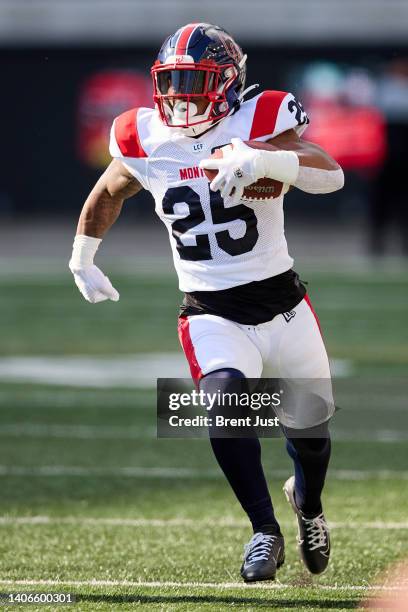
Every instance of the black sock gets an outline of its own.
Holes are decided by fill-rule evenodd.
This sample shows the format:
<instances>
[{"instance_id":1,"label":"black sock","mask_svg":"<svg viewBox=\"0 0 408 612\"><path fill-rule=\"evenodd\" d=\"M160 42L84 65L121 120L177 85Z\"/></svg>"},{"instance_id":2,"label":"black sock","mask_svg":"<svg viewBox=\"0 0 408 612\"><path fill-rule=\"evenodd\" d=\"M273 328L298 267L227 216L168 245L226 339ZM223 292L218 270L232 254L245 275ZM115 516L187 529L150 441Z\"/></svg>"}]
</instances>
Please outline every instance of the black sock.
<instances>
[{"instance_id":1,"label":"black sock","mask_svg":"<svg viewBox=\"0 0 408 612\"><path fill-rule=\"evenodd\" d=\"M261 451L259 439L219 438L211 438L211 444L216 458L235 494L251 522L254 532L259 531L266 525L273 526L277 532L281 531L275 516L261 462Z\"/></svg>"},{"instance_id":2,"label":"black sock","mask_svg":"<svg viewBox=\"0 0 408 612\"><path fill-rule=\"evenodd\" d=\"M256 435L250 438L214 437L210 428L210 441L215 456L237 498L250 519L254 532L260 531L280 533L280 528L275 516L261 461L261 445ZM237 370L231 369L225 369L210 373L200 381L200 388L207 392L214 389L214 379L216 379L216 385L221 393L228 393L238 378L243 379L243 374ZM212 410L212 415L216 414Z\"/></svg>"},{"instance_id":3,"label":"black sock","mask_svg":"<svg viewBox=\"0 0 408 612\"><path fill-rule=\"evenodd\" d=\"M321 438L288 438L286 444L288 452L294 461L295 471L295 494L296 504L303 513L308 516L315 516L322 512L321 497L330 458L331 448L331 441L327 431L327 437Z\"/></svg>"}]
</instances>

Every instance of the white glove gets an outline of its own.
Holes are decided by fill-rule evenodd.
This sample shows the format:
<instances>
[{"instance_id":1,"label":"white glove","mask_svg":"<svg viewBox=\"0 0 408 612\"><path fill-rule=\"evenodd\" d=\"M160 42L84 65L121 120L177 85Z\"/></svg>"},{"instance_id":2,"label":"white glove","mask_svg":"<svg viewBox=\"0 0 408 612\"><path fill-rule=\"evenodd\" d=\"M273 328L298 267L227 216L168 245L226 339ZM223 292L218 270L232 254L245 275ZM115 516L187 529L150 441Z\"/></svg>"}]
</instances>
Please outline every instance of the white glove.
<instances>
[{"instance_id":1,"label":"white glove","mask_svg":"<svg viewBox=\"0 0 408 612\"><path fill-rule=\"evenodd\" d=\"M262 176L258 175L260 170L258 161L260 157L260 151L247 146L240 138L232 138L231 143L233 147L229 145L222 147L223 157L218 159L212 158L201 160L199 166L202 168L218 170L218 174L210 184L210 190L215 191L220 190L221 195L224 199L231 194L232 189L236 189L231 196L233 203L238 203L241 198L245 187L254 183Z\"/></svg>"},{"instance_id":2,"label":"white glove","mask_svg":"<svg viewBox=\"0 0 408 612\"><path fill-rule=\"evenodd\" d=\"M261 178L265 177L277 180L291 185L296 181L299 170L299 158L295 152L282 150L274 151L253 148L248 146L239 138L231 138L232 148L229 144L222 148L224 157L218 159L212 158L201 160L200 167L210 169L218 170L218 174L210 184L210 190L215 191L220 190L221 195L224 199L231 194L232 189L236 189L231 197L233 203L237 204L242 197L244 188L256 182Z\"/></svg>"},{"instance_id":3,"label":"white glove","mask_svg":"<svg viewBox=\"0 0 408 612\"><path fill-rule=\"evenodd\" d=\"M108 299L115 301L119 301L119 294L110 281L97 266L93 264L93 259L101 241L101 239L91 237L83 235L76 235L74 242L72 256L69 263L69 267L74 276L75 282L79 290L85 299L92 303L97 303Z\"/></svg>"}]
</instances>

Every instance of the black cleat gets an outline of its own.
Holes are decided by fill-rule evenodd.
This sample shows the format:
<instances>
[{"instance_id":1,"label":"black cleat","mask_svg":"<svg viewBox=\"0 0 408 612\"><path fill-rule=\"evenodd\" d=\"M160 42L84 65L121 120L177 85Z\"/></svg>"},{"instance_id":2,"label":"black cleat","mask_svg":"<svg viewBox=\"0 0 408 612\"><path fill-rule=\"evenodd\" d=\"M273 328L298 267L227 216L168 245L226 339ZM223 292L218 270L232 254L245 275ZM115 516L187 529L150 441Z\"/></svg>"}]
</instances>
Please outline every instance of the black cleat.
<instances>
[{"instance_id":1,"label":"black cleat","mask_svg":"<svg viewBox=\"0 0 408 612\"><path fill-rule=\"evenodd\" d=\"M277 570L284 562L284 537L280 534L258 532L253 535L250 541L245 547L243 563L241 569L241 575L246 582L250 582L264 580L274 580Z\"/></svg>"},{"instance_id":2,"label":"black cleat","mask_svg":"<svg viewBox=\"0 0 408 612\"><path fill-rule=\"evenodd\" d=\"M330 545L329 528L327 524L323 512L314 517L305 516L296 504L295 497L295 479L293 475L286 482L283 488L286 497L297 517L298 525L298 546L302 560L307 569L313 574L319 574L325 571L328 565L330 554Z\"/></svg>"}]
</instances>

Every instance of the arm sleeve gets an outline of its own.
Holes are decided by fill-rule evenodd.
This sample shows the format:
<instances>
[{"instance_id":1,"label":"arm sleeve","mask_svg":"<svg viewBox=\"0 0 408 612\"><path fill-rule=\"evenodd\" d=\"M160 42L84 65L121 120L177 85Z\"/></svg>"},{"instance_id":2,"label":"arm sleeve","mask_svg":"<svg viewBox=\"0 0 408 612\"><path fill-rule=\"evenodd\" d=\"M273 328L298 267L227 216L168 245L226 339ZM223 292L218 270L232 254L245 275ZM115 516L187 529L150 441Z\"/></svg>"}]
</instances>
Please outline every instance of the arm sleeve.
<instances>
[{"instance_id":1,"label":"arm sleeve","mask_svg":"<svg viewBox=\"0 0 408 612\"><path fill-rule=\"evenodd\" d=\"M344 174L342 169L340 168L336 170L326 170L309 167L299 167L299 171L298 176L294 184L294 186L301 190L311 194L327 194L342 189L344 185Z\"/></svg>"}]
</instances>

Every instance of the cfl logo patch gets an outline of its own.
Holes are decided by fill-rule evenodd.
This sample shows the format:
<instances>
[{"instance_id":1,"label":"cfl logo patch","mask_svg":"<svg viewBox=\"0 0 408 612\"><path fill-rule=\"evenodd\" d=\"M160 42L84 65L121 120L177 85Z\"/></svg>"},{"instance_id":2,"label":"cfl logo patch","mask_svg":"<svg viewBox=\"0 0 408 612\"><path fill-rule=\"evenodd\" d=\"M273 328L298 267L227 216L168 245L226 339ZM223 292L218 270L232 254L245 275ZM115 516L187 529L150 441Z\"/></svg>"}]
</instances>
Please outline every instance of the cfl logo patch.
<instances>
[{"instance_id":1,"label":"cfl logo patch","mask_svg":"<svg viewBox=\"0 0 408 612\"><path fill-rule=\"evenodd\" d=\"M236 168L234 171L234 176L237 178L241 178L243 177L243 173L241 169L240 168Z\"/></svg>"},{"instance_id":2,"label":"cfl logo patch","mask_svg":"<svg viewBox=\"0 0 408 612\"><path fill-rule=\"evenodd\" d=\"M284 318L287 323L296 316L296 312L293 310L291 311L287 311L289 312L282 313Z\"/></svg>"}]
</instances>

